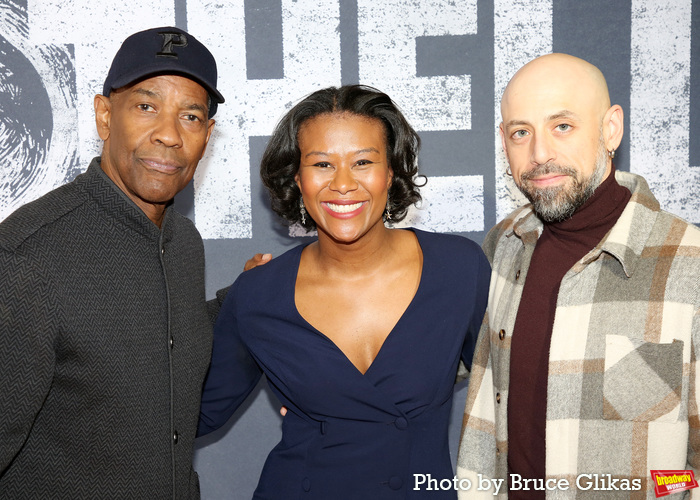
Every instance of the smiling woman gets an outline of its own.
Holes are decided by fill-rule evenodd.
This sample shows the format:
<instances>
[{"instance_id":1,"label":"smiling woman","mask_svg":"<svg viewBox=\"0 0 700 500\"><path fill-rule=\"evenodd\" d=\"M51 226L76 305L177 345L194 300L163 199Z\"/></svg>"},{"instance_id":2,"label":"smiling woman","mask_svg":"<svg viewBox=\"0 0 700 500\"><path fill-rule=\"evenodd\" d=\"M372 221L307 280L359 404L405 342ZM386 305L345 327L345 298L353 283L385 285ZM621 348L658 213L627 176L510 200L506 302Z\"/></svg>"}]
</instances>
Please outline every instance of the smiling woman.
<instances>
[{"instance_id":1,"label":"smiling woman","mask_svg":"<svg viewBox=\"0 0 700 500\"><path fill-rule=\"evenodd\" d=\"M348 113L322 114L306 121L299 131L300 164L295 180L302 194L302 199L309 216L315 221L321 238L328 238L349 243L377 230L383 231L382 215L387 205L387 198L393 174L387 159L384 125L377 119L371 119Z\"/></svg>"},{"instance_id":2,"label":"smiling woman","mask_svg":"<svg viewBox=\"0 0 700 500\"><path fill-rule=\"evenodd\" d=\"M302 222L299 207L301 195L296 177L302 159L299 144L304 126L309 126L314 118L335 116L347 118L364 119L364 125L375 123L375 137L382 142L386 161L392 173L392 181L388 192L389 204L387 208L393 222L404 219L408 207L421 199L415 180L418 171L417 156L420 145L419 137L390 98L385 94L366 86L352 85L339 88L332 87L314 92L295 106L278 124L262 158L261 167L261 176L270 193L272 209L290 223L299 223L307 229L314 229L317 225L311 217ZM379 130L376 125L382 125Z\"/></svg>"},{"instance_id":3,"label":"smiling woman","mask_svg":"<svg viewBox=\"0 0 700 500\"><path fill-rule=\"evenodd\" d=\"M421 198L416 187L418 136L388 96L366 86L323 89L304 99L283 118L273 134L262 160L261 174L271 196L273 209L289 222L317 228L318 240L295 248L267 264L242 274L227 293L216 325L212 362L204 389L199 430L202 435L223 425L265 372L272 389L286 407L282 441L270 452L254 497L260 499L285 499L303 497L311 499L418 498L426 494L412 489L415 474L450 480L453 476L446 436L453 386L460 359L470 366L475 341L485 308L491 269L479 247L466 238L385 227L385 219L402 220L409 206ZM441 490L430 497L456 498L456 490Z\"/></svg>"}]
</instances>

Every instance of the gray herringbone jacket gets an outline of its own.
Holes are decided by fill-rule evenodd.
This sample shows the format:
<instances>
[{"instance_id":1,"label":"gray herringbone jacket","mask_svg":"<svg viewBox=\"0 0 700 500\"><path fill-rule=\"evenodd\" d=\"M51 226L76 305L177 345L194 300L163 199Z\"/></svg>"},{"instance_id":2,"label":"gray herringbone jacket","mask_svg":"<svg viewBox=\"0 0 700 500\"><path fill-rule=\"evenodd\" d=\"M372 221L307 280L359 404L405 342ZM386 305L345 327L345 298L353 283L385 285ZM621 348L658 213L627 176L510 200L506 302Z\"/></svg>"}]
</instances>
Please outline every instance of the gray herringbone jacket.
<instances>
[{"instance_id":1,"label":"gray herringbone jacket","mask_svg":"<svg viewBox=\"0 0 700 500\"><path fill-rule=\"evenodd\" d=\"M203 242L192 223L169 208L161 231L106 177L95 158L87 171L74 181L17 210L0 225L0 453L0 498L6 499L134 499L199 498L198 482L191 463L202 381L209 363L211 344L211 326L205 306Z\"/></svg>"}]
</instances>

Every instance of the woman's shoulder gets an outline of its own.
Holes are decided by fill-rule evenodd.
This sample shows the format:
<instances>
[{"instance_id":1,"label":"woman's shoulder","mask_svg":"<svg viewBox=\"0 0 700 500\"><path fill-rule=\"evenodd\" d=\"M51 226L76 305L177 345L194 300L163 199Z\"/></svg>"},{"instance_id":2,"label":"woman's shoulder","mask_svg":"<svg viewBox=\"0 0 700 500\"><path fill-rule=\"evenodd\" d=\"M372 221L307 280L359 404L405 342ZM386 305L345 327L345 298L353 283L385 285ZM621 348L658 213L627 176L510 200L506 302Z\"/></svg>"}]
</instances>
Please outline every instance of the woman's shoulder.
<instances>
[{"instance_id":1,"label":"woman's shoulder","mask_svg":"<svg viewBox=\"0 0 700 500\"><path fill-rule=\"evenodd\" d=\"M461 235L444 233L439 233L422 230L416 228L412 229L423 249L434 249L442 252L444 256L453 256L452 254L472 256L476 256L483 255L483 252L478 244L472 240Z\"/></svg>"},{"instance_id":2,"label":"woman's shoulder","mask_svg":"<svg viewBox=\"0 0 700 500\"><path fill-rule=\"evenodd\" d=\"M294 247L286 251L277 257L274 257L267 263L241 273L236 280L234 284L238 289L243 289L247 292L258 289L266 290L270 290L269 287L276 285L292 276L296 276L301 253L306 244L302 244Z\"/></svg>"},{"instance_id":3,"label":"woman's shoulder","mask_svg":"<svg viewBox=\"0 0 700 500\"><path fill-rule=\"evenodd\" d=\"M436 233L419 230L414 230L423 251L424 276L433 286L437 286L439 290L450 290L452 294L458 301L470 295L465 293L475 290L481 290L483 286L487 288L490 274L490 266L484 253L478 244L469 238L454 234Z\"/></svg>"},{"instance_id":4,"label":"woman's shoulder","mask_svg":"<svg viewBox=\"0 0 700 500\"><path fill-rule=\"evenodd\" d=\"M444 282L453 282L460 283L471 282L478 276L491 271L487 259L479 245L471 239L455 234L436 233L422 230L413 229L423 252L424 264L424 269L429 270L431 275Z\"/></svg>"}]
</instances>

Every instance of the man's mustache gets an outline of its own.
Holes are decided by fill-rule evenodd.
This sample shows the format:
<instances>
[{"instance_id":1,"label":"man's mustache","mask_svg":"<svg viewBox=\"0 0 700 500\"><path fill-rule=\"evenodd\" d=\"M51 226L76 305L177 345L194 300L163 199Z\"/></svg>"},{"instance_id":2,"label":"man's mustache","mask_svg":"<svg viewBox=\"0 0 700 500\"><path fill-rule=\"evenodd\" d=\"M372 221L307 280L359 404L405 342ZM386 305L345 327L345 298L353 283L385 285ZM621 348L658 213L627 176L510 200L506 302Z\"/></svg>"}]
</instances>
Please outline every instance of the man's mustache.
<instances>
[{"instance_id":1,"label":"man's mustache","mask_svg":"<svg viewBox=\"0 0 700 500\"><path fill-rule=\"evenodd\" d=\"M530 170L521 174L520 179L522 181L527 181L540 176L554 173L571 176L571 177L576 178L578 173L574 168L549 162L551 163L539 164Z\"/></svg>"}]
</instances>

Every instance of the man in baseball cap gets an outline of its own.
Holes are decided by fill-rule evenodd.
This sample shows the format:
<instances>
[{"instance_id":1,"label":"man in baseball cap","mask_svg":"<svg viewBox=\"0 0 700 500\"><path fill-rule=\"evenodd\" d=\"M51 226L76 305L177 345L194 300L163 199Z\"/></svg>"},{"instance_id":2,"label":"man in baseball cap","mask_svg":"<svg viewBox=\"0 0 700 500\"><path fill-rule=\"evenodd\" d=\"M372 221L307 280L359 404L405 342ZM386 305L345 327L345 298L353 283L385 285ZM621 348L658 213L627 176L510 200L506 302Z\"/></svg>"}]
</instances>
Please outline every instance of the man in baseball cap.
<instances>
[{"instance_id":1,"label":"man in baseball cap","mask_svg":"<svg viewBox=\"0 0 700 500\"><path fill-rule=\"evenodd\" d=\"M216 60L195 37L177 28L167 27L138 32L125 40L114 59L101 94L94 97L97 132L104 143L102 152L77 179L18 209L0 225L0 367L0 499L72 498L199 499L198 481L191 462L202 382L210 360L211 326L205 301L203 241L193 224L172 209L172 199L191 179L213 131L216 108L225 99L217 89Z\"/></svg>"}]
</instances>

